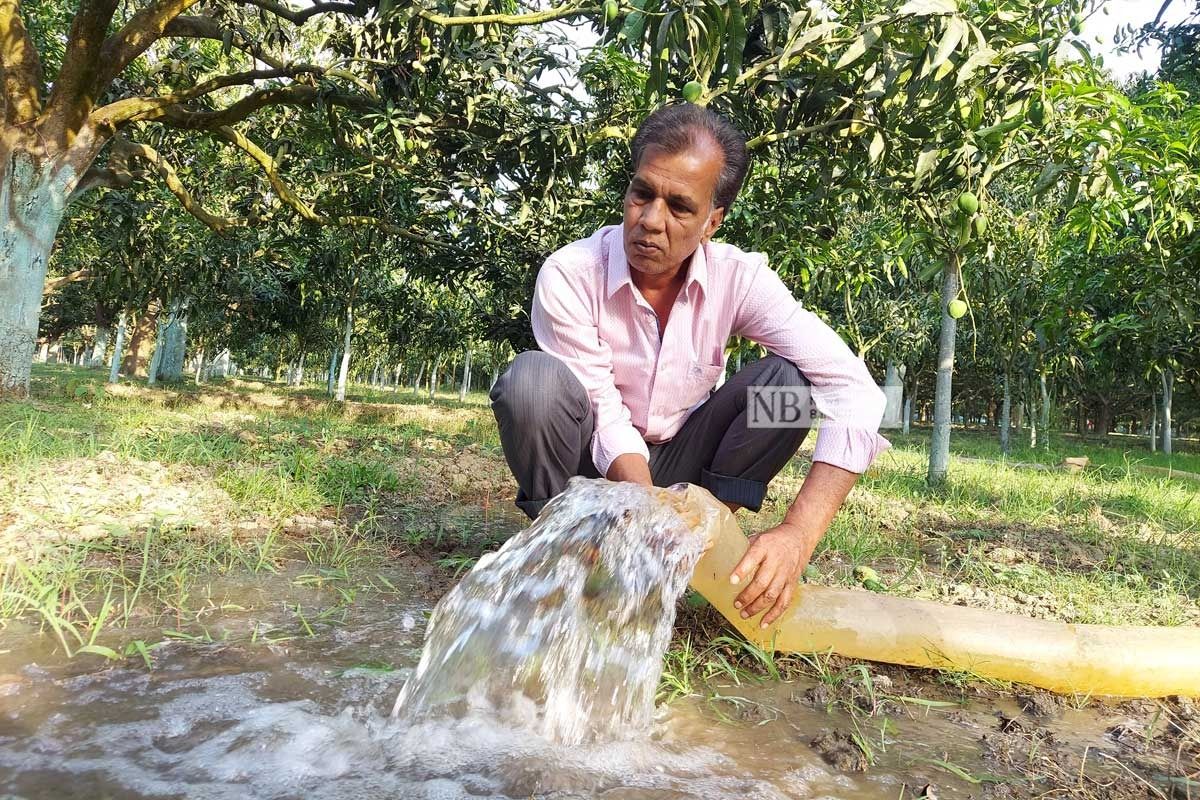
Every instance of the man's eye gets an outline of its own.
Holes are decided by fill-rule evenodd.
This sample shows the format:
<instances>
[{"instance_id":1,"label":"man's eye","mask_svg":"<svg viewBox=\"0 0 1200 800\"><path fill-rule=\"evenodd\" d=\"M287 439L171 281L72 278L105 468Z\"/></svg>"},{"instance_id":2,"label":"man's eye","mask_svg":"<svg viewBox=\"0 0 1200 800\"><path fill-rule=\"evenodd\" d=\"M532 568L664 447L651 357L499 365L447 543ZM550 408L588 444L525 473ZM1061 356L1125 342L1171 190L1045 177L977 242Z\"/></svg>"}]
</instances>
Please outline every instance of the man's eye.
<instances>
[{"instance_id":1,"label":"man's eye","mask_svg":"<svg viewBox=\"0 0 1200 800\"><path fill-rule=\"evenodd\" d=\"M672 209L675 214L682 216L686 215L690 215L692 211L689 207L679 204L672 204Z\"/></svg>"}]
</instances>

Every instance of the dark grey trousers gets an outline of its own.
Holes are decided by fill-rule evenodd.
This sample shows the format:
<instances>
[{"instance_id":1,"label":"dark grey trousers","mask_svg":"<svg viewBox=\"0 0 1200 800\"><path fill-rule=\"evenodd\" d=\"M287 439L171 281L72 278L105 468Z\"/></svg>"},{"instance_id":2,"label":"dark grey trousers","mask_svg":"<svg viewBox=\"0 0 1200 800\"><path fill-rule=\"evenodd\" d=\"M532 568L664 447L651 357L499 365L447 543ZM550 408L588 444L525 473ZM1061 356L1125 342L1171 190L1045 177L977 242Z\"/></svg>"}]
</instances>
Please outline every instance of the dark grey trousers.
<instances>
[{"instance_id":1,"label":"dark grey trousers","mask_svg":"<svg viewBox=\"0 0 1200 800\"><path fill-rule=\"evenodd\" d=\"M650 471L655 485L668 486L684 481L705 487L721 501L733 502L753 511L760 510L768 483L796 453L809 428L749 428L746 423L747 389L751 386L808 386L807 380L793 364L773 354L743 367L691 414L673 440L648 446ZM593 411L584 387L565 364L544 352L530 351L520 353L492 389L490 396L506 460L520 487L515 504L532 519L550 499L563 490L572 476L600 477L591 459L591 441L594 429Z\"/></svg>"}]
</instances>

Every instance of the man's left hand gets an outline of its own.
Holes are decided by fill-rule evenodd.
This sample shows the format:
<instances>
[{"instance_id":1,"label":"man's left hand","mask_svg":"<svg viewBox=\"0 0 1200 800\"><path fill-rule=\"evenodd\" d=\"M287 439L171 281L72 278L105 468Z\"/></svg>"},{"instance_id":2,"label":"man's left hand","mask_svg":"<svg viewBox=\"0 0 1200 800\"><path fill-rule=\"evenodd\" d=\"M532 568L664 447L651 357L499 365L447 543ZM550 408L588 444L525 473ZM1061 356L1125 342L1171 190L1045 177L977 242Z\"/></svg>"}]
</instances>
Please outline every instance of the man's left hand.
<instances>
[{"instance_id":1,"label":"man's left hand","mask_svg":"<svg viewBox=\"0 0 1200 800\"><path fill-rule=\"evenodd\" d=\"M766 628L781 616L791 604L798 581L808 563L819 536L813 536L799 526L786 522L753 536L749 548L731 574L730 581L736 584L748 584L735 601L735 608L739 609L744 620L766 610L761 622L761 628Z\"/></svg>"}]
</instances>

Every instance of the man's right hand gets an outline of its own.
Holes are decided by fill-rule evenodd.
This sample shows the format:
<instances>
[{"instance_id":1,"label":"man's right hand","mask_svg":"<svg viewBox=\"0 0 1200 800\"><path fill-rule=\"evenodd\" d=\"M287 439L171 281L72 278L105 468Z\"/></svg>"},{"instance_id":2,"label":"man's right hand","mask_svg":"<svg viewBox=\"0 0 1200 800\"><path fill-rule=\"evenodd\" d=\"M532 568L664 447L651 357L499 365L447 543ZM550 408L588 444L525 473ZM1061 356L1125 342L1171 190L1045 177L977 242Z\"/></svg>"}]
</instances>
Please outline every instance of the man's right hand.
<instances>
[{"instance_id":1,"label":"man's right hand","mask_svg":"<svg viewBox=\"0 0 1200 800\"><path fill-rule=\"evenodd\" d=\"M640 484L649 487L653 485L651 474L647 460L639 454L633 453L626 453L617 457L611 464L606 476L608 480L616 482L626 481Z\"/></svg>"}]
</instances>

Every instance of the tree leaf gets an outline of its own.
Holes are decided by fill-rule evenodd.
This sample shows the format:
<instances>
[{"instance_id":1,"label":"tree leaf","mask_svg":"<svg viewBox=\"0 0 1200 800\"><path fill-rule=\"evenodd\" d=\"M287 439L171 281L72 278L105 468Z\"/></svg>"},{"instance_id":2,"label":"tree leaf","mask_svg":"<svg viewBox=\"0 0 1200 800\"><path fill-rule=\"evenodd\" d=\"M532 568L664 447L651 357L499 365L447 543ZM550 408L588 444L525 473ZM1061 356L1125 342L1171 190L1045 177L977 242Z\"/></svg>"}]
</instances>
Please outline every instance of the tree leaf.
<instances>
[{"instance_id":1,"label":"tree leaf","mask_svg":"<svg viewBox=\"0 0 1200 800\"><path fill-rule=\"evenodd\" d=\"M869 162L873 164L878 161L884 150L885 144L882 132L876 131L869 147L868 153L869 157Z\"/></svg>"},{"instance_id":2,"label":"tree leaf","mask_svg":"<svg viewBox=\"0 0 1200 800\"><path fill-rule=\"evenodd\" d=\"M741 6L740 0L729 0L729 20L726 28L727 34L726 57L727 69L726 73L729 86L733 86L741 72L742 61L747 39L746 21Z\"/></svg>"},{"instance_id":3,"label":"tree leaf","mask_svg":"<svg viewBox=\"0 0 1200 800\"><path fill-rule=\"evenodd\" d=\"M933 146L929 146L920 153L917 160L914 172L914 186L918 183L928 174L932 171L937 164L939 159L939 151L937 147Z\"/></svg>"},{"instance_id":4,"label":"tree leaf","mask_svg":"<svg viewBox=\"0 0 1200 800\"><path fill-rule=\"evenodd\" d=\"M934 71L946 62L963 39L968 30L965 24L958 16L949 18L946 30L939 42L933 58L929 63L925 74Z\"/></svg>"},{"instance_id":5,"label":"tree leaf","mask_svg":"<svg viewBox=\"0 0 1200 800\"><path fill-rule=\"evenodd\" d=\"M1032 189L1032 195L1038 196L1046 192L1055 184L1058 177L1066 167L1064 165L1051 162L1046 165L1037 178Z\"/></svg>"},{"instance_id":6,"label":"tree leaf","mask_svg":"<svg viewBox=\"0 0 1200 800\"><path fill-rule=\"evenodd\" d=\"M866 28L851 44L843 54L834 67L835 70L841 70L853 63L863 56L866 52L881 36L882 30L881 26L874 25Z\"/></svg>"}]
</instances>

